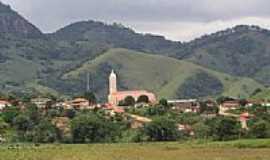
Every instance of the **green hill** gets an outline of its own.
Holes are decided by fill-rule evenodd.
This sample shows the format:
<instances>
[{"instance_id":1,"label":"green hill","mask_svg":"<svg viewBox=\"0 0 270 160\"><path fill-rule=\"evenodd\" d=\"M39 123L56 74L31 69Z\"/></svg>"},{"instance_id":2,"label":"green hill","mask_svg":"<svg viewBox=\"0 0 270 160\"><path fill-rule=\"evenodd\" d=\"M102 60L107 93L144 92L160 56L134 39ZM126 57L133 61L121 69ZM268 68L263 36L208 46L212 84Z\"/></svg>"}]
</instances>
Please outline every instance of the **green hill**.
<instances>
[{"instance_id":1,"label":"green hill","mask_svg":"<svg viewBox=\"0 0 270 160\"><path fill-rule=\"evenodd\" d=\"M108 80L108 76L112 68L116 70L119 80L120 89L145 89L155 92L159 97L174 98L193 98L222 95L239 96L247 96L253 92L256 88L263 88L263 86L253 80L246 78L241 78L235 77L215 71L207 69L189 62L162 56L152 55L125 49L112 49L93 60L85 62L83 65L76 69L71 71L63 76L63 79L71 81L78 81L85 76L88 71L91 75L94 89L102 99L102 95L107 95Z\"/></svg>"},{"instance_id":2,"label":"green hill","mask_svg":"<svg viewBox=\"0 0 270 160\"><path fill-rule=\"evenodd\" d=\"M262 83L266 85L270 84L269 76L270 67L269 62L270 54L270 31L259 27L255 26L240 25L233 28L222 31L206 36L200 38L190 42L191 43L186 44L184 51L188 51L189 55L188 59L192 61L205 67L209 68L233 75L240 76L249 77L257 80Z\"/></svg>"}]
</instances>

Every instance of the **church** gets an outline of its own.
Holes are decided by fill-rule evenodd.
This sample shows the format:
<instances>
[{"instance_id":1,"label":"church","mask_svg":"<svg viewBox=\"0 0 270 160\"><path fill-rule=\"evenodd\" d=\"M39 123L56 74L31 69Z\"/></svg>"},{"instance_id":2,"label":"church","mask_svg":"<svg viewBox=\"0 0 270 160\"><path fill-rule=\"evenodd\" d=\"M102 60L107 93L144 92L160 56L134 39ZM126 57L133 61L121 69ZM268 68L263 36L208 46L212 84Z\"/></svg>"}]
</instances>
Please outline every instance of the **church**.
<instances>
[{"instance_id":1,"label":"church","mask_svg":"<svg viewBox=\"0 0 270 160\"><path fill-rule=\"evenodd\" d=\"M112 71L109 77L109 88L108 103L112 105L116 106L120 103L119 102L124 100L125 98L130 96L134 98L136 102L139 98L139 97L144 96L148 97L149 102L151 103L155 103L156 101L156 97L154 93L149 92L145 90L140 90L122 91L118 91L117 88L117 76L113 70Z\"/></svg>"}]
</instances>

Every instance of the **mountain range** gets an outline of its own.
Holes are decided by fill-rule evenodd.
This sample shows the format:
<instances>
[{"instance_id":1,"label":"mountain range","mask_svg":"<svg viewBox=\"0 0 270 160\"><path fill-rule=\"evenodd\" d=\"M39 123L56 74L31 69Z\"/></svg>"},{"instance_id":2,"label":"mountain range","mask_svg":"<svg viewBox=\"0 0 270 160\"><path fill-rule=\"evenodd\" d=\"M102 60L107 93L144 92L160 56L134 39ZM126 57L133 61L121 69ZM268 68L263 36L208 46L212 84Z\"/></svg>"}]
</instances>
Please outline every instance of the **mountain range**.
<instances>
[{"instance_id":1,"label":"mountain range","mask_svg":"<svg viewBox=\"0 0 270 160\"><path fill-rule=\"evenodd\" d=\"M117 23L109 24L93 21L84 21L71 24L53 33L44 33L7 5L0 3L0 88L2 92L25 93L37 93L35 92L67 95L72 96L84 92L86 88L86 75L90 74L91 90L97 94L98 98L102 101L106 99L108 83L108 75L111 69L115 69L119 76L119 89L147 89L157 94L159 98L163 97L170 98L191 98L216 97L223 95L237 97L248 97L259 89L267 93L267 89L270 84L270 37L270 31L256 26L241 25L222 31L201 37L192 41L184 43L168 40L162 36L137 33L133 30Z\"/></svg>"}]
</instances>

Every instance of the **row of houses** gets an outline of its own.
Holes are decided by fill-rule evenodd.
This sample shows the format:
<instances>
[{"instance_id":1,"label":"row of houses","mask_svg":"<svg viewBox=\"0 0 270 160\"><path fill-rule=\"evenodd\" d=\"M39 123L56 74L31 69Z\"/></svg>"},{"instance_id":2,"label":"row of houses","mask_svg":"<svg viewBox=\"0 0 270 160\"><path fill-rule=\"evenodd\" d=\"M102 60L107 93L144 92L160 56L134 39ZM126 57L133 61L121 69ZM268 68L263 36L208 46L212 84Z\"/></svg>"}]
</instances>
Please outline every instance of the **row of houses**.
<instances>
[{"instance_id":1,"label":"row of houses","mask_svg":"<svg viewBox=\"0 0 270 160\"><path fill-rule=\"evenodd\" d=\"M201 111L202 107L202 103L208 108L213 108L217 106L217 104L216 102L212 100L200 101L196 99L178 99L174 100L168 100L168 104L173 107L172 108L172 109L179 112L188 113L199 113Z\"/></svg>"},{"instance_id":2,"label":"row of houses","mask_svg":"<svg viewBox=\"0 0 270 160\"><path fill-rule=\"evenodd\" d=\"M200 112L202 103L204 103L205 106L209 108L218 107L221 112L226 112L229 110L233 110L237 109L241 107L250 107L254 105L258 105L270 107L270 101L260 100L246 100L232 99L223 101L219 104L215 101L213 100L199 101L196 99L181 99L177 100L168 100L168 104L172 106L172 109L182 112L189 112L198 113Z\"/></svg>"},{"instance_id":3,"label":"row of houses","mask_svg":"<svg viewBox=\"0 0 270 160\"><path fill-rule=\"evenodd\" d=\"M114 115L118 113L123 113L124 111L124 109L120 107L115 106L105 103L107 104L98 104L89 102L87 99L83 98L77 98L60 102L55 102L51 99L49 98L37 97L39 98L35 98L31 99L31 103L35 104L39 109L43 109L45 110L51 108L62 108L66 110L72 109L79 110L87 110L87 109L91 110L97 108L101 108L105 110L107 112L112 115ZM12 103L7 100L0 100L0 112L2 112L6 106L7 107L12 106ZM25 107L23 103L19 101L18 106L22 109L26 108Z\"/></svg>"},{"instance_id":4,"label":"row of houses","mask_svg":"<svg viewBox=\"0 0 270 160\"><path fill-rule=\"evenodd\" d=\"M234 99L230 100L224 101L223 102L219 104L219 108L220 112L226 112L230 110L234 110L239 108L242 107L250 107L256 105L258 105L270 107L270 101L264 100L245 100Z\"/></svg>"},{"instance_id":5,"label":"row of houses","mask_svg":"<svg viewBox=\"0 0 270 160\"><path fill-rule=\"evenodd\" d=\"M38 108L43 109L45 109L49 107L61 107L65 109L72 109L81 110L86 109L103 108L111 110L113 109L119 112L123 112L123 110L118 108L121 108L108 103L104 104L100 104L90 103L87 99L83 98L77 98L70 100L59 102L53 102L53 100L49 98L45 98L37 97L39 98L35 98L31 99L31 103L35 104ZM233 110L238 108L242 106L243 107L247 107L255 105L269 106L270 108L270 102L268 101L253 100L249 100L229 99L231 100L226 100L222 102L218 105L215 101L211 100L203 101L203 102L206 106L210 108L213 107L218 106L221 112L225 112L229 110ZM201 102L196 99L177 99L175 100L168 100L168 104L173 107L172 108L172 109L180 112L188 112L199 113L201 108ZM11 102L10 102L6 100L0 100L0 111L4 109L7 106L11 106Z\"/></svg>"}]
</instances>

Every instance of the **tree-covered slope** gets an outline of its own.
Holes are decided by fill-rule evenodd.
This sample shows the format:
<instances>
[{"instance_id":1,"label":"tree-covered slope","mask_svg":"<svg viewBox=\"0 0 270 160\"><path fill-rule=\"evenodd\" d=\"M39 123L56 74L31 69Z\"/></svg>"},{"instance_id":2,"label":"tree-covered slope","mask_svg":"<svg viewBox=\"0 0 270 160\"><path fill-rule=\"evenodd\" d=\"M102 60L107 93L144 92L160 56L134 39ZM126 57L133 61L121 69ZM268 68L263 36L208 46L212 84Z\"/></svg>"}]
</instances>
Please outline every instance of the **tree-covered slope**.
<instances>
[{"instance_id":1,"label":"tree-covered slope","mask_svg":"<svg viewBox=\"0 0 270 160\"><path fill-rule=\"evenodd\" d=\"M75 43L75 46L80 46L85 49L87 45L96 48L103 48L96 53L112 48L125 48L148 53L168 56L179 59L186 59L203 66L215 70L237 76L248 77L255 79L266 85L270 85L269 75L270 77L270 65L269 61L270 57L270 31L256 26L252 26L242 25L229 29L201 37L190 42L184 43L170 41L161 36L145 35L139 34L130 29L117 24L109 25L100 22L86 21L72 24L59 30L55 33L50 35L52 39L70 44ZM92 57L98 56L100 54L94 54ZM89 53L84 55L89 55Z\"/></svg>"},{"instance_id":2,"label":"tree-covered slope","mask_svg":"<svg viewBox=\"0 0 270 160\"><path fill-rule=\"evenodd\" d=\"M201 65L205 67L234 75L248 77L255 79L263 83L268 85L270 84L269 75L270 71L269 67L270 51L270 31L254 26L246 26L238 26L233 28L200 38L189 43L184 46L186 46L185 51L189 52L189 58L191 61Z\"/></svg>"},{"instance_id":3,"label":"tree-covered slope","mask_svg":"<svg viewBox=\"0 0 270 160\"><path fill-rule=\"evenodd\" d=\"M118 83L120 90L127 89L145 89L155 92L159 97L174 98L198 98L210 96L216 97L220 95L241 96L247 96L253 92L256 88L263 88L263 86L251 79L235 77L215 71L207 69L189 62L175 59L167 57L148 54L125 49L112 49L93 60L86 62L78 68L64 75L62 78L71 81L79 81L83 82L87 73L90 73L92 81L92 88L103 100L107 94L108 84L108 77L112 68L117 72L119 79ZM208 88L202 87L206 84L209 84ZM201 88L197 86L202 86Z\"/></svg>"},{"instance_id":4,"label":"tree-covered slope","mask_svg":"<svg viewBox=\"0 0 270 160\"><path fill-rule=\"evenodd\" d=\"M42 37L43 35L39 29L32 24L30 23L15 11L10 8L10 6L6 5L4 5L1 1L0 3L0 34L6 33L21 37L33 38Z\"/></svg>"},{"instance_id":5,"label":"tree-covered slope","mask_svg":"<svg viewBox=\"0 0 270 160\"><path fill-rule=\"evenodd\" d=\"M86 44L90 46L94 45L97 46L103 45L103 47L110 48L124 48L156 54L168 55L172 53L180 55L183 54L179 50L182 46L181 42L176 42L165 39L165 37L156 35L148 34L140 34L135 32L135 31L120 24L115 23L111 25L106 24L101 22L91 21L83 21L71 24L61 29L54 33L49 35L50 38L59 41L63 41L77 43L81 43Z\"/></svg>"}]
</instances>

